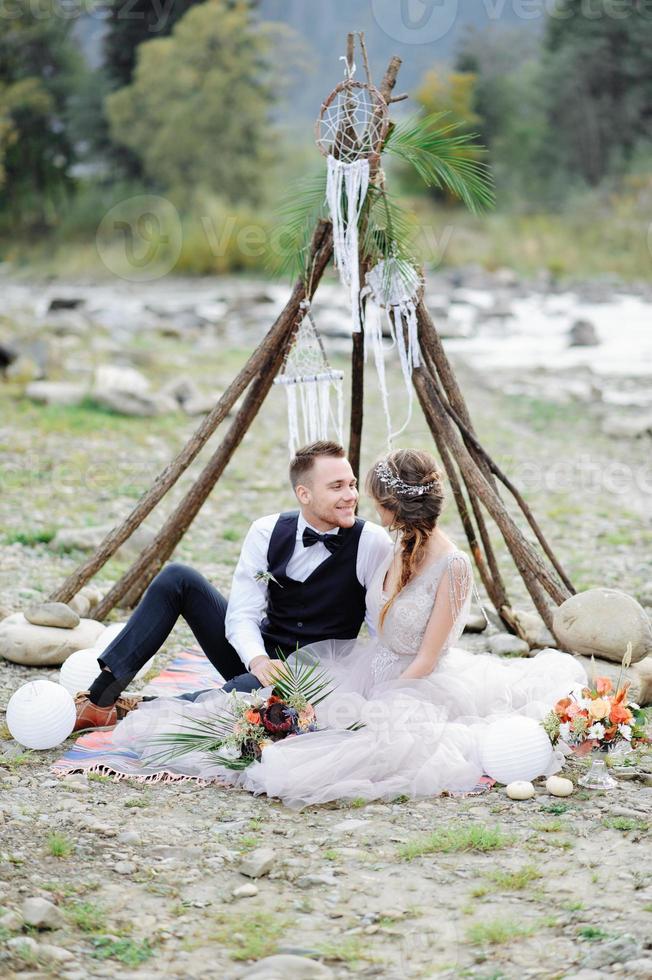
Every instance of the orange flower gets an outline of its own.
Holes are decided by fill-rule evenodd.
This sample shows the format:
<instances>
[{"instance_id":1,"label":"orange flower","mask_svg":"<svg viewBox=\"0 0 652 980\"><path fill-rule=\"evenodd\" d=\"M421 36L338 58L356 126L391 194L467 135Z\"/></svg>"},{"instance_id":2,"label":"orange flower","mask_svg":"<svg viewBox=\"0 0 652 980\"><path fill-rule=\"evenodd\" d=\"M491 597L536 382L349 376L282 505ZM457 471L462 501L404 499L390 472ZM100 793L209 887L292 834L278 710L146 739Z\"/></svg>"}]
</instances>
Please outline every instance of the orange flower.
<instances>
[{"instance_id":1,"label":"orange flower","mask_svg":"<svg viewBox=\"0 0 652 980\"><path fill-rule=\"evenodd\" d=\"M249 723L257 725L260 724L261 719L258 711L250 709L245 712L245 718Z\"/></svg>"},{"instance_id":2,"label":"orange flower","mask_svg":"<svg viewBox=\"0 0 652 980\"><path fill-rule=\"evenodd\" d=\"M610 694L613 689L612 680L608 677L601 676L596 679L596 685L595 685L597 693L600 695Z\"/></svg>"},{"instance_id":3,"label":"orange flower","mask_svg":"<svg viewBox=\"0 0 652 980\"><path fill-rule=\"evenodd\" d=\"M622 687L618 690L613 700L615 704L621 704L624 700L631 683L630 681L626 681Z\"/></svg>"},{"instance_id":4,"label":"orange flower","mask_svg":"<svg viewBox=\"0 0 652 980\"><path fill-rule=\"evenodd\" d=\"M631 711L620 704L614 704L609 715L610 721L614 724L628 724L633 720L633 715Z\"/></svg>"},{"instance_id":5,"label":"orange flower","mask_svg":"<svg viewBox=\"0 0 652 980\"><path fill-rule=\"evenodd\" d=\"M601 719L608 715L610 706L608 701L602 698L598 698L591 701L588 706L589 716L597 720Z\"/></svg>"},{"instance_id":6,"label":"orange flower","mask_svg":"<svg viewBox=\"0 0 652 980\"><path fill-rule=\"evenodd\" d=\"M554 707L554 710L558 717L562 718L568 714L568 709L572 702L570 698L567 697L559 700Z\"/></svg>"}]
</instances>

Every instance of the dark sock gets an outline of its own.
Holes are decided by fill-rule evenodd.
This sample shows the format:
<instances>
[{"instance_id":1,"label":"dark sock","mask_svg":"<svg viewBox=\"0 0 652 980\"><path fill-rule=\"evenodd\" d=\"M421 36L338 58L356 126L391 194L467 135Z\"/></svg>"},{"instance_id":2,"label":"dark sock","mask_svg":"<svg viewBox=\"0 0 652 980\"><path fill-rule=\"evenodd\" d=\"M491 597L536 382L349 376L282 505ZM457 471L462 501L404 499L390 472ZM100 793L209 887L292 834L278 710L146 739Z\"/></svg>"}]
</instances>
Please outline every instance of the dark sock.
<instances>
[{"instance_id":1,"label":"dark sock","mask_svg":"<svg viewBox=\"0 0 652 980\"><path fill-rule=\"evenodd\" d=\"M102 670L90 687L89 694L89 700L99 707L107 707L113 705L127 685L119 679L115 678L111 671L106 670Z\"/></svg>"}]
</instances>

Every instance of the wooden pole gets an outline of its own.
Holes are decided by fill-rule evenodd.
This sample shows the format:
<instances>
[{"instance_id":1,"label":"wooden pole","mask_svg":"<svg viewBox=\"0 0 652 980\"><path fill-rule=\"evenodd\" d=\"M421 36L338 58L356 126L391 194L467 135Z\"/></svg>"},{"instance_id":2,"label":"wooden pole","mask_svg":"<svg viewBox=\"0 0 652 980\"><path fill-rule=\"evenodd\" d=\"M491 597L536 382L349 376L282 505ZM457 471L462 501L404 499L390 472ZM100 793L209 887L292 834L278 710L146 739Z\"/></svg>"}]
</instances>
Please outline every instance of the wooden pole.
<instances>
[{"instance_id":1,"label":"wooden pole","mask_svg":"<svg viewBox=\"0 0 652 980\"><path fill-rule=\"evenodd\" d=\"M478 497L498 526L537 607L548 628L552 629L552 611L547 603L541 601L541 585L545 588L558 605L570 596L565 587L556 581L518 527L502 502L466 447L461 436L451 421L427 372L422 367L413 371L414 386L420 394L420 399L429 403L436 418L438 427L464 478L471 491Z\"/></svg>"},{"instance_id":2,"label":"wooden pole","mask_svg":"<svg viewBox=\"0 0 652 980\"><path fill-rule=\"evenodd\" d=\"M353 334L352 345L351 376L351 400L348 457L356 478L360 479L360 464L364 403L364 331L362 326L360 331ZM390 61L381 83L379 91L388 105L403 60L395 56ZM361 253L359 260L359 281L363 286L369 266L368 258ZM370 183L378 179L380 157L372 160L370 166ZM369 65L364 36L361 32L360 43L368 79L370 78ZM353 57L352 35L347 36L347 59L352 65ZM366 222L363 220L360 238L362 239ZM364 323L364 314L360 320Z\"/></svg>"}]
</instances>

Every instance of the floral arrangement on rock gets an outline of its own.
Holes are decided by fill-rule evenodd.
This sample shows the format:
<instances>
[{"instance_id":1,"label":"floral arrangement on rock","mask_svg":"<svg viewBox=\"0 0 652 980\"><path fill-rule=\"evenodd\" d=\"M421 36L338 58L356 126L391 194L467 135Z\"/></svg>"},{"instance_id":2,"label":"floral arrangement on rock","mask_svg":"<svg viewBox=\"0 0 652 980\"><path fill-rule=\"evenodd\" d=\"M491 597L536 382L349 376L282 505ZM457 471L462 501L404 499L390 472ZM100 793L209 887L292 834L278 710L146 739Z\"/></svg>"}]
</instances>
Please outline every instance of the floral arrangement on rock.
<instances>
[{"instance_id":1,"label":"floral arrangement on rock","mask_svg":"<svg viewBox=\"0 0 652 980\"><path fill-rule=\"evenodd\" d=\"M332 693L327 675L316 663L302 662L295 658L291 661L279 654L280 663L275 677L274 686L249 694L233 691L228 695L226 708L212 718L195 720L185 731L162 734L155 739L160 744L171 746L171 750L156 757L168 761L194 751L202 752L214 762L234 770L242 770L260 759L265 747L279 740L317 730L315 707Z\"/></svg>"},{"instance_id":2,"label":"floral arrangement on rock","mask_svg":"<svg viewBox=\"0 0 652 980\"><path fill-rule=\"evenodd\" d=\"M615 685L609 677L603 676L594 677L589 686L573 688L567 697L560 699L542 723L553 744L581 756L595 749L606 749L619 744L634 747L651 742L646 732L646 717L639 705L627 698L630 682L622 682L623 669L627 668L631 662L631 643L623 658L620 673Z\"/></svg>"}]
</instances>

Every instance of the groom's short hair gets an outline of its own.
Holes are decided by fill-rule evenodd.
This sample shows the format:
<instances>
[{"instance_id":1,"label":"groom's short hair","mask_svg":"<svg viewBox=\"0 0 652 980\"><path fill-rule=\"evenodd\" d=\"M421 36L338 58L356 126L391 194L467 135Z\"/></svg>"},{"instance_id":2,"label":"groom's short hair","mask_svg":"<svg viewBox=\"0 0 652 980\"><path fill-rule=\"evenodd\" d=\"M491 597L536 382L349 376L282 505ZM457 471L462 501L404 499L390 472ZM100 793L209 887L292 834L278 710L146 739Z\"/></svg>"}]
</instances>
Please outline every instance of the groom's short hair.
<instances>
[{"instance_id":1,"label":"groom's short hair","mask_svg":"<svg viewBox=\"0 0 652 980\"><path fill-rule=\"evenodd\" d=\"M307 445L298 449L290 464L289 472L291 484L295 488L304 480L312 468L316 459L321 456L344 458L347 454L341 445L332 441L322 440Z\"/></svg>"}]
</instances>

